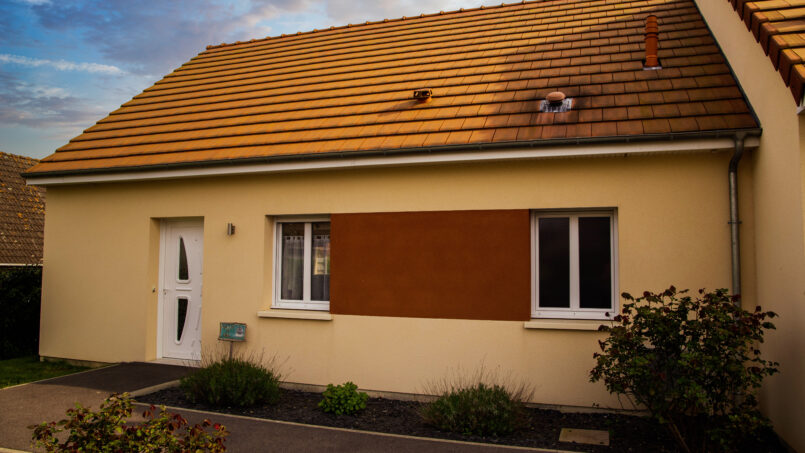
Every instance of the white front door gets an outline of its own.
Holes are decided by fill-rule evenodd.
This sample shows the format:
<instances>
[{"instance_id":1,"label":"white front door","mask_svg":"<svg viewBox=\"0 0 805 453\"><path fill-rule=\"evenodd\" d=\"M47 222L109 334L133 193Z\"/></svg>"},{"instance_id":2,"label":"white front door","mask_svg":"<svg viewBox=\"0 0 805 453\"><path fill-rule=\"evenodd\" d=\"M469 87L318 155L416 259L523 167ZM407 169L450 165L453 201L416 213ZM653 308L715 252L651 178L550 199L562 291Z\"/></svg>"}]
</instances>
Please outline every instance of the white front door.
<instances>
[{"instance_id":1,"label":"white front door","mask_svg":"<svg viewBox=\"0 0 805 453\"><path fill-rule=\"evenodd\" d=\"M163 223L162 292L161 357L200 360L201 350L201 322L203 243L203 220L182 220L180 221L167 221Z\"/></svg>"}]
</instances>

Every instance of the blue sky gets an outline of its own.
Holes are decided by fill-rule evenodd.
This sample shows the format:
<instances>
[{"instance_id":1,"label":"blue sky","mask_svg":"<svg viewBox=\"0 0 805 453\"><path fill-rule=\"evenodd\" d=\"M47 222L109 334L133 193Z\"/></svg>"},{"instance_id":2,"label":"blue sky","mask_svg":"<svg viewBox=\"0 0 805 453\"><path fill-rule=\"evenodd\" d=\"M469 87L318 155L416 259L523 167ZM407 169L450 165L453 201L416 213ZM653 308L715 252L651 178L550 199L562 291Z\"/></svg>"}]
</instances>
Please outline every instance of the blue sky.
<instances>
[{"instance_id":1,"label":"blue sky","mask_svg":"<svg viewBox=\"0 0 805 453\"><path fill-rule=\"evenodd\" d=\"M200 52L208 45L324 28L331 26L479 6L484 2L477 0L432 0L425 2L410 0L29 0L0 0L0 151L40 158L46 156L168 73Z\"/></svg>"}]
</instances>

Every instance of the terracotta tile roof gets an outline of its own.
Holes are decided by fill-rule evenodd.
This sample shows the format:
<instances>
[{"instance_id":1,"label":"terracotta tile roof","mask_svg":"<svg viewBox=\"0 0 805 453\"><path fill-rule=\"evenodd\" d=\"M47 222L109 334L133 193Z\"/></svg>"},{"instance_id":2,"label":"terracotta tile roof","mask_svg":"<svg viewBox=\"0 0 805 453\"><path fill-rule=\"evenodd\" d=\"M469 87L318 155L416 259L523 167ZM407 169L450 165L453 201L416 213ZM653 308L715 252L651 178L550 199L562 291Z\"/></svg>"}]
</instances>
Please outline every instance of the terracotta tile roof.
<instances>
[{"instance_id":1,"label":"terracotta tile roof","mask_svg":"<svg viewBox=\"0 0 805 453\"><path fill-rule=\"evenodd\" d=\"M802 61L805 56L805 0L766 0L762 1L728 0L765 51L791 91L797 104L800 104L805 93L805 66Z\"/></svg>"},{"instance_id":2,"label":"terracotta tile roof","mask_svg":"<svg viewBox=\"0 0 805 453\"><path fill-rule=\"evenodd\" d=\"M692 0L547 0L389 20L219 46L212 46L85 131L33 169L34 174L218 162L283 156L405 149L558 139L677 133L758 127L724 59ZM645 18L651 14L658 16L661 70L643 70ZM564 113L539 113L540 101L553 90L561 90L573 99L572 110ZM432 88L433 98L424 103L412 98L414 89Z\"/></svg>"},{"instance_id":3,"label":"terracotta tile roof","mask_svg":"<svg viewBox=\"0 0 805 453\"><path fill-rule=\"evenodd\" d=\"M36 164L38 160L26 157L0 152L0 265L19 264L41 264L42 260L44 221L45 188L26 185L20 173Z\"/></svg>"}]
</instances>

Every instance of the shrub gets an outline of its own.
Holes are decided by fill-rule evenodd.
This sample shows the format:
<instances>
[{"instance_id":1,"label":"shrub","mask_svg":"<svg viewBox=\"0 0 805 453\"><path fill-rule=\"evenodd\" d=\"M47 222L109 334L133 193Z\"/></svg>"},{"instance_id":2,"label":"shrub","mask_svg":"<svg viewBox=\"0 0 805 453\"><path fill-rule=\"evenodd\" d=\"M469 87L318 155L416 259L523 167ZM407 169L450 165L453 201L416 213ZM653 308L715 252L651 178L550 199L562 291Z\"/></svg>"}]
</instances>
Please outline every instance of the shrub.
<instances>
[{"instance_id":1,"label":"shrub","mask_svg":"<svg viewBox=\"0 0 805 453\"><path fill-rule=\"evenodd\" d=\"M226 450L224 442L228 432L222 424L212 424L208 419L191 427L181 415L168 412L162 406L158 415L154 413L156 408L152 406L143 413L144 421L137 424L125 422L132 415L132 403L127 394L119 395L115 394L106 399L97 413L77 404L75 409L67 409L68 418L55 422L46 422L28 427L33 430L33 442L36 447L44 448L48 452L103 451L119 451L148 453L153 452L222 452ZM56 435L64 430L69 432L64 441L60 442ZM205 430L212 425L211 433Z\"/></svg>"},{"instance_id":2,"label":"shrub","mask_svg":"<svg viewBox=\"0 0 805 453\"><path fill-rule=\"evenodd\" d=\"M514 384L510 376L501 379L498 372L488 372L482 364L477 371L470 373L457 369L449 376L426 386L425 392L439 396L436 400L423 406L419 412L426 423L444 431L454 432L466 435L491 436L502 436L512 433L522 426L524 403L532 395L532 388L525 384Z\"/></svg>"},{"instance_id":3,"label":"shrub","mask_svg":"<svg viewBox=\"0 0 805 453\"><path fill-rule=\"evenodd\" d=\"M27 266L14 268L0 269L0 360L38 354L38 349L41 282L42 271L40 266Z\"/></svg>"},{"instance_id":4,"label":"shrub","mask_svg":"<svg viewBox=\"0 0 805 453\"><path fill-rule=\"evenodd\" d=\"M661 293L646 292L637 300L626 292L622 314L614 318L615 326L601 326L600 330L609 333L609 338L599 342L602 353L593 354L598 362L591 372L591 382L603 380L609 392L625 395L635 403L645 406L658 421L667 425L680 446L686 451L734 450L769 423L757 410L755 393L764 378L777 372L777 363L762 360L757 345L763 341L764 329L774 329L774 325L765 319L777 316L772 312L762 312L759 306L752 314L737 307L738 296L730 297L723 288L709 294L700 289L698 297L682 296L685 292L672 287Z\"/></svg>"},{"instance_id":5,"label":"shrub","mask_svg":"<svg viewBox=\"0 0 805 453\"><path fill-rule=\"evenodd\" d=\"M458 389L442 395L435 401L423 407L422 414L426 422L441 430L459 433L467 435L492 436L500 436L510 434L518 428L522 407L520 403L512 398L507 389L499 385L487 385L483 383L479 383L473 387Z\"/></svg>"},{"instance_id":6,"label":"shrub","mask_svg":"<svg viewBox=\"0 0 805 453\"><path fill-rule=\"evenodd\" d=\"M180 388L191 402L201 402L214 406L236 406L240 407L253 406L259 404L272 404L278 401L280 394L279 384L281 376L275 368L273 359L265 364L261 357L251 356L247 357L237 356L231 358L219 356L206 363L198 370L180 380Z\"/></svg>"},{"instance_id":7,"label":"shrub","mask_svg":"<svg viewBox=\"0 0 805 453\"><path fill-rule=\"evenodd\" d=\"M328 384L327 389L322 393L323 398L318 405L324 412L333 413L336 415L351 415L366 408L368 397L367 393L357 391L357 385L351 382L347 382L341 385L335 386L332 384Z\"/></svg>"}]
</instances>

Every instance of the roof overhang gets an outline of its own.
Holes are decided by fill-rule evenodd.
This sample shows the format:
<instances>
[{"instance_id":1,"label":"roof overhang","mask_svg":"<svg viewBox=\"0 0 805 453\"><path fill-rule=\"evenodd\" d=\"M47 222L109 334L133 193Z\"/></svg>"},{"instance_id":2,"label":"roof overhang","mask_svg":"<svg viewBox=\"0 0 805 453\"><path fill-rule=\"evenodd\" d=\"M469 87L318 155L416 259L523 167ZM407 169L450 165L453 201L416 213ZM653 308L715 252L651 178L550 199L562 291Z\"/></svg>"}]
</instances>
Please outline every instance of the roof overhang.
<instances>
[{"instance_id":1,"label":"roof overhang","mask_svg":"<svg viewBox=\"0 0 805 453\"><path fill-rule=\"evenodd\" d=\"M723 132L703 137L666 136L662 138L647 136L628 139L622 136L617 140L559 140L504 147L483 145L460 149L440 148L405 150L391 150L367 153L328 153L324 155L300 155L246 160L220 161L157 167L129 168L117 170L98 170L56 174L31 174L25 176L29 185L49 186L54 185L140 181L201 177L224 176L338 169L503 161L577 157L638 155L647 154L711 152L728 151L735 149L735 131ZM759 145L760 129L752 129L745 142L746 149L753 149Z\"/></svg>"}]
</instances>

